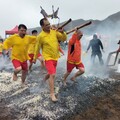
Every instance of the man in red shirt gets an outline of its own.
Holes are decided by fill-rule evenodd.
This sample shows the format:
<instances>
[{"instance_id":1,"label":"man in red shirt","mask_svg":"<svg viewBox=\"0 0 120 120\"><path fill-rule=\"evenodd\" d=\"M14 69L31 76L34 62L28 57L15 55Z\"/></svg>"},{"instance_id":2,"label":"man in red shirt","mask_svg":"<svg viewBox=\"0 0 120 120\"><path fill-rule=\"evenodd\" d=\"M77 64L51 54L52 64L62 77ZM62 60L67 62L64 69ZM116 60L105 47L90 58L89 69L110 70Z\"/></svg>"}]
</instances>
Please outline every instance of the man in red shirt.
<instances>
[{"instance_id":1,"label":"man in red shirt","mask_svg":"<svg viewBox=\"0 0 120 120\"><path fill-rule=\"evenodd\" d=\"M76 77L77 77L83 74L85 70L84 67L84 66L81 60L81 44L80 39L82 38L83 34L81 31L76 29L75 33L73 34L71 39L69 41L68 46L68 50L67 65L67 70L63 77L65 87L66 85L66 79L68 76L72 71L75 66L78 70L75 74L71 79L73 81L75 81Z\"/></svg>"}]
</instances>

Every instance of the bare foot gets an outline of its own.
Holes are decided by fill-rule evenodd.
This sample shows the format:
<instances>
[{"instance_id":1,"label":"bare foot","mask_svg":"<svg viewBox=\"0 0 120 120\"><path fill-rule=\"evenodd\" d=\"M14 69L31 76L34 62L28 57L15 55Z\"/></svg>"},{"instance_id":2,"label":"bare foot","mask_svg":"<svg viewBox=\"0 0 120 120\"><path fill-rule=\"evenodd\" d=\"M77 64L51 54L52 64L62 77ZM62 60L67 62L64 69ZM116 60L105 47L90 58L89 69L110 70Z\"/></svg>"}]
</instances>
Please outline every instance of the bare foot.
<instances>
[{"instance_id":1,"label":"bare foot","mask_svg":"<svg viewBox=\"0 0 120 120\"><path fill-rule=\"evenodd\" d=\"M27 86L27 82L22 82L21 85L22 87L26 87Z\"/></svg>"},{"instance_id":2,"label":"bare foot","mask_svg":"<svg viewBox=\"0 0 120 120\"><path fill-rule=\"evenodd\" d=\"M17 81L17 77L18 78L16 74L13 74L13 81Z\"/></svg>"},{"instance_id":3,"label":"bare foot","mask_svg":"<svg viewBox=\"0 0 120 120\"><path fill-rule=\"evenodd\" d=\"M67 85L67 84L64 80L63 83L64 87L68 86Z\"/></svg>"},{"instance_id":4,"label":"bare foot","mask_svg":"<svg viewBox=\"0 0 120 120\"><path fill-rule=\"evenodd\" d=\"M53 95L50 95L52 102L57 102L59 100L55 97L54 93Z\"/></svg>"},{"instance_id":5,"label":"bare foot","mask_svg":"<svg viewBox=\"0 0 120 120\"><path fill-rule=\"evenodd\" d=\"M64 86L67 86L66 79L65 81L64 77L61 77L61 79L63 83Z\"/></svg>"},{"instance_id":6,"label":"bare foot","mask_svg":"<svg viewBox=\"0 0 120 120\"><path fill-rule=\"evenodd\" d=\"M74 82L76 82L75 77L71 77L71 79L70 80Z\"/></svg>"}]
</instances>

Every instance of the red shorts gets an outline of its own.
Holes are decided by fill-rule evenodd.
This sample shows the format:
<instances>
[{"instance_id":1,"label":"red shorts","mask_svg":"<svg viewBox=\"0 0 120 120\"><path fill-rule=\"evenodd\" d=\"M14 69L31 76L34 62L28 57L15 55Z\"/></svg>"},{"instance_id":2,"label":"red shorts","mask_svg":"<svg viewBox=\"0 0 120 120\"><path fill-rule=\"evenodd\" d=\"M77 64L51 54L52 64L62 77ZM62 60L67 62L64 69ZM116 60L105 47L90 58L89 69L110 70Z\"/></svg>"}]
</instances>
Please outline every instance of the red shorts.
<instances>
[{"instance_id":1,"label":"red shorts","mask_svg":"<svg viewBox=\"0 0 120 120\"><path fill-rule=\"evenodd\" d=\"M19 67L22 67L22 70L26 70L27 72L28 68L27 61L21 62L19 60L13 59L15 60L12 60L13 65L15 69Z\"/></svg>"},{"instance_id":2,"label":"red shorts","mask_svg":"<svg viewBox=\"0 0 120 120\"><path fill-rule=\"evenodd\" d=\"M55 60L45 60L45 64L48 74L55 74L56 73L57 61Z\"/></svg>"},{"instance_id":3,"label":"red shorts","mask_svg":"<svg viewBox=\"0 0 120 120\"><path fill-rule=\"evenodd\" d=\"M29 54L30 60L29 59L30 63L32 63L34 56L34 54ZM38 53L38 57L42 56L40 55L42 54Z\"/></svg>"},{"instance_id":4,"label":"red shorts","mask_svg":"<svg viewBox=\"0 0 120 120\"><path fill-rule=\"evenodd\" d=\"M75 66L77 70L79 68L84 68L84 66L82 62L81 63L76 65L77 64L72 64L67 61L67 71L70 72L72 71Z\"/></svg>"}]
</instances>

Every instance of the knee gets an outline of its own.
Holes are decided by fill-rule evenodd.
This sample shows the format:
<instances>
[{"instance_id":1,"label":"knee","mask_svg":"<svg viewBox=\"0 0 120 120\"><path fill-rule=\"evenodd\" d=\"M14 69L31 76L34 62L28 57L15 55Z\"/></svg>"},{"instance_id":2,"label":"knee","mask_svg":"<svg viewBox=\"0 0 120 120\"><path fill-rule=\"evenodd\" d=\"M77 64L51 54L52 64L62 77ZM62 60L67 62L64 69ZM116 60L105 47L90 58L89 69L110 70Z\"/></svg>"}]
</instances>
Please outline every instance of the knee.
<instances>
[{"instance_id":1,"label":"knee","mask_svg":"<svg viewBox=\"0 0 120 120\"><path fill-rule=\"evenodd\" d=\"M55 78L55 74L51 74L50 76L51 78Z\"/></svg>"},{"instance_id":2,"label":"knee","mask_svg":"<svg viewBox=\"0 0 120 120\"><path fill-rule=\"evenodd\" d=\"M68 74L68 76L71 72L72 71L68 71L64 74Z\"/></svg>"},{"instance_id":3,"label":"knee","mask_svg":"<svg viewBox=\"0 0 120 120\"><path fill-rule=\"evenodd\" d=\"M80 71L82 74L85 73L85 69L83 68L81 68Z\"/></svg>"},{"instance_id":4,"label":"knee","mask_svg":"<svg viewBox=\"0 0 120 120\"><path fill-rule=\"evenodd\" d=\"M18 71L21 71L22 69L22 67L19 67L14 70Z\"/></svg>"}]
</instances>

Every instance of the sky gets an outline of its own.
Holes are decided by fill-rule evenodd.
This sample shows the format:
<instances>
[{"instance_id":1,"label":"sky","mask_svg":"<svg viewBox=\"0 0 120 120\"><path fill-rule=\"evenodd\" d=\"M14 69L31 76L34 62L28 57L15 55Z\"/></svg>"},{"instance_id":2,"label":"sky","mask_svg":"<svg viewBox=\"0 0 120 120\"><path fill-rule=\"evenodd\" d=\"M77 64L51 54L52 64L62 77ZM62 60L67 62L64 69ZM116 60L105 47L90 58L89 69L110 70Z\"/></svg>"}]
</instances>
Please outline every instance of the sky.
<instances>
[{"instance_id":1,"label":"sky","mask_svg":"<svg viewBox=\"0 0 120 120\"><path fill-rule=\"evenodd\" d=\"M16 26L17 25L21 24L21 23L26 25L28 29L29 28L32 28L40 26L39 23L40 19L44 17L42 15L40 12L40 6L42 6L48 14L51 14L52 12L52 5L54 5L55 11L59 6L59 10L58 15L60 18L60 22L63 22L69 19L70 17L72 20L81 19L86 19L84 20L95 19L102 20L115 13L119 11L120 11L120 0L0 0L0 36L5 37L5 30L10 30ZM56 19L55 22L57 21Z\"/></svg>"}]
</instances>

